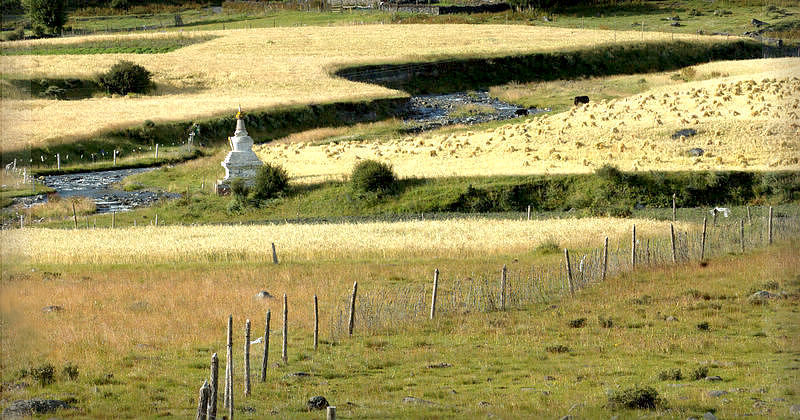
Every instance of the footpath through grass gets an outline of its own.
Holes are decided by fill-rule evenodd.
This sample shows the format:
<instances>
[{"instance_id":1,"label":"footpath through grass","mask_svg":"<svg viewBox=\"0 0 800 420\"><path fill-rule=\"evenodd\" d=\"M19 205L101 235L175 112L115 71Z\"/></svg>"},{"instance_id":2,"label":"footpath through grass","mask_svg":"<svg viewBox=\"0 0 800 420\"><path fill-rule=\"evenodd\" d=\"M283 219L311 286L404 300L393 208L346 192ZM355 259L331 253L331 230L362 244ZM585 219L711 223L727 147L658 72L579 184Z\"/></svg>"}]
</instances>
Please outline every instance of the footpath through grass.
<instances>
[{"instance_id":1,"label":"footpath through grass","mask_svg":"<svg viewBox=\"0 0 800 420\"><path fill-rule=\"evenodd\" d=\"M630 273L581 290L574 299L564 297L514 310L473 313L439 312L435 320L394 325L391 329L365 330L370 320L356 319L354 336L337 335L328 327L341 315L329 312L345 302L354 277L359 279L359 291L385 290L389 300L397 283L427 285L434 264L446 271L498 265L497 257L481 261L408 261L401 264L340 262L315 265L235 265L137 268L43 267L16 272L3 271L0 299L3 322L2 377L6 401L39 396L68 399L75 408L58 413L59 417L101 417L112 413L123 417L191 416L196 406L197 390L207 376L211 353L218 353L224 366L225 321L229 312L234 315L236 417L259 418L269 415L296 418L319 418L319 413L307 412L306 401L314 395L324 395L342 417L453 418L493 415L509 418L559 417L567 414L581 418L659 416L684 418L712 412L720 419L744 416L789 417L790 406L799 403L800 331L795 317L800 301L800 245L796 242L697 264ZM274 312L266 384L256 380L262 345L252 345L253 393L243 397L242 330L246 317L254 323L253 339L262 335L266 309ZM653 389L660 399L655 409L613 407L608 398L632 387ZM258 290L289 295L288 362L280 362L280 299L253 299ZM319 350L312 350L311 294L319 294L321 321ZM756 302L748 297L762 289L775 296ZM55 374L43 381L40 367L53 364ZM441 283L439 299L446 299L452 284ZM61 305L63 310L42 312L42 306Z\"/></svg>"}]
</instances>

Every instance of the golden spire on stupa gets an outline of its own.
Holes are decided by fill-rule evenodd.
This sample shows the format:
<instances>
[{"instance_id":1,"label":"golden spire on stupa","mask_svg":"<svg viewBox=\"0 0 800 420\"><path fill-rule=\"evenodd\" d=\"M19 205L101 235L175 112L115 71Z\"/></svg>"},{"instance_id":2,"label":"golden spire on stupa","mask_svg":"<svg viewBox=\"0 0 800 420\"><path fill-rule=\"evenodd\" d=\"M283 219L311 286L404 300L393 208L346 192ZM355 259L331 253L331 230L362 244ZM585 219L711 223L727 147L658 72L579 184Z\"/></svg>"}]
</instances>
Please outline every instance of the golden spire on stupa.
<instances>
[{"instance_id":1,"label":"golden spire on stupa","mask_svg":"<svg viewBox=\"0 0 800 420\"><path fill-rule=\"evenodd\" d=\"M241 106L239 103L238 110L238 111L236 115L237 120L241 120L244 115L244 114L241 108Z\"/></svg>"}]
</instances>

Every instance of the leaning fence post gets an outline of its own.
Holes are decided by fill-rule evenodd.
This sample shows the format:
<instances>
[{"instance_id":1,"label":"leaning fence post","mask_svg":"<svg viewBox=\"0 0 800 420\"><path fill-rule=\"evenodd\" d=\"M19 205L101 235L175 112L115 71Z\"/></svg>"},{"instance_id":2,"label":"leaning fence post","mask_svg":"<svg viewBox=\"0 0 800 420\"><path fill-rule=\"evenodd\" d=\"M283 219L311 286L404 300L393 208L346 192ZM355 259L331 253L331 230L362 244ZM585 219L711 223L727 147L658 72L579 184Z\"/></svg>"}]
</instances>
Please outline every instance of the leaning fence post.
<instances>
[{"instance_id":1,"label":"leaning fence post","mask_svg":"<svg viewBox=\"0 0 800 420\"><path fill-rule=\"evenodd\" d=\"M278 263L278 259L276 251L276 247L274 243L274 241L271 245L272 249L272 255L273 263L277 265Z\"/></svg>"},{"instance_id":2,"label":"leaning fence post","mask_svg":"<svg viewBox=\"0 0 800 420\"><path fill-rule=\"evenodd\" d=\"M743 253L745 252L744 235L744 219L740 219L740 238L741 252Z\"/></svg>"},{"instance_id":3,"label":"leaning fence post","mask_svg":"<svg viewBox=\"0 0 800 420\"><path fill-rule=\"evenodd\" d=\"M437 267L434 272L434 278L432 296L430 314L430 320L434 319L437 297L438 285L439 271Z\"/></svg>"},{"instance_id":4,"label":"leaning fence post","mask_svg":"<svg viewBox=\"0 0 800 420\"><path fill-rule=\"evenodd\" d=\"M712 210L713 218L712 226L716 227L717 226L717 222L718 212L716 208Z\"/></svg>"},{"instance_id":5,"label":"leaning fence post","mask_svg":"<svg viewBox=\"0 0 800 420\"><path fill-rule=\"evenodd\" d=\"M204 381L204 382L200 389L199 394L199 398L196 417L196 420L205 420L207 416L207 408L209 396L210 391L208 381Z\"/></svg>"},{"instance_id":6,"label":"leaning fence post","mask_svg":"<svg viewBox=\"0 0 800 420\"><path fill-rule=\"evenodd\" d=\"M74 224L74 228L77 229L78 227L78 223L75 206L75 202L73 200L72 204L72 208Z\"/></svg>"},{"instance_id":7,"label":"leaning fence post","mask_svg":"<svg viewBox=\"0 0 800 420\"><path fill-rule=\"evenodd\" d=\"M636 269L636 228L635 223L632 228L632 237L631 244L632 242L631 257L631 263L632 269Z\"/></svg>"},{"instance_id":8,"label":"leaning fence post","mask_svg":"<svg viewBox=\"0 0 800 420\"><path fill-rule=\"evenodd\" d=\"M673 263L676 263L676 249L675 236L674 225L670 223L671 239L671 249L672 253L671 254Z\"/></svg>"},{"instance_id":9,"label":"leaning fence post","mask_svg":"<svg viewBox=\"0 0 800 420\"><path fill-rule=\"evenodd\" d=\"M568 250L565 247L564 251L566 268L567 270L568 281L571 295L572 296L574 297L574 289L572 275L571 267L570 263Z\"/></svg>"},{"instance_id":10,"label":"leaning fence post","mask_svg":"<svg viewBox=\"0 0 800 420\"><path fill-rule=\"evenodd\" d=\"M211 358L210 381L211 379L210 388L210 392L208 404L207 416L208 420L215 420L217 412L218 386L218 378L219 362L217 353L214 353Z\"/></svg>"},{"instance_id":11,"label":"leaning fence post","mask_svg":"<svg viewBox=\"0 0 800 420\"><path fill-rule=\"evenodd\" d=\"M609 238L605 237L604 243L603 254L603 260L602 277L602 281L605 281L607 275L608 259L608 244Z\"/></svg>"},{"instance_id":12,"label":"leaning fence post","mask_svg":"<svg viewBox=\"0 0 800 420\"><path fill-rule=\"evenodd\" d=\"M769 245L772 245L773 241L773 208L771 205L769 208L768 230L768 241Z\"/></svg>"},{"instance_id":13,"label":"leaning fence post","mask_svg":"<svg viewBox=\"0 0 800 420\"><path fill-rule=\"evenodd\" d=\"M676 195L677 194L673 193L672 198L672 219L674 223L676 220Z\"/></svg>"},{"instance_id":14,"label":"leaning fence post","mask_svg":"<svg viewBox=\"0 0 800 420\"><path fill-rule=\"evenodd\" d=\"M288 333L288 302L286 294L284 292L283 297L283 317L282 340L282 359L285 364L288 360L288 351L287 347Z\"/></svg>"},{"instance_id":15,"label":"leaning fence post","mask_svg":"<svg viewBox=\"0 0 800 420\"><path fill-rule=\"evenodd\" d=\"M703 226L701 242L701 250L700 261L704 261L704 254L706 238L707 230L707 216L704 216L703 222Z\"/></svg>"},{"instance_id":16,"label":"leaning fence post","mask_svg":"<svg viewBox=\"0 0 800 420\"><path fill-rule=\"evenodd\" d=\"M249 396L251 392L250 381L250 340L251 322L247 318L245 326L245 334L244 357L244 395Z\"/></svg>"},{"instance_id":17,"label":"leaning fence post","mask_svg":"<svg viewBox=\"0 0 800 420\"><path fill-rule=\"evenodd\" d=\"M327 409L327 413L326 420L335 420L336 418L336 407L334 406L328 406Z\"/></svg>"},{"instance_id":18,"label":"leaning fence post","mask_svg":"<svg viewBox=\"0 0 800 420\"><path fill-rule=\"evenodd\" d=\"M504 263L501 273L501 279L500 308L501 312L505 310L506 295L506 285L507 271L507 267Z\"/></svg>"},{"instance_id":19,"label":"leaning fence post","mask_svg":"<svg viewBox=\"0 0 800 420\"><path fill-rule=\"evenodd\" d=\"M350 302L350 306L348 326L348 333L351 337L354 329L355 311L356 300L357 290L357 281L354 283Z\"/></svg>"},{"instance_id":20,"label":"leaning fence post","mask_svg":"<svg viewBox=\"0 0 800 420\"><path fill-rule=\"evenodd\" d=\"M270 334L270 322L271 314L269 309L266 314L265 330L264 337L264 347L261 368L261 382L266 382L266 374L268 359L269 342Z\"/></svg>"},{"instance_id":21,"label":"leaning fence post","mask_svg":"<svg viewBox=\"0 0 800 420\"><path fill-rule=\"evenodd\" d=\"M318 301L316 293L313 298L314 304L314 348L315 352L318 348L319 334L319 320Z\"/></svg>"}]
</instances>

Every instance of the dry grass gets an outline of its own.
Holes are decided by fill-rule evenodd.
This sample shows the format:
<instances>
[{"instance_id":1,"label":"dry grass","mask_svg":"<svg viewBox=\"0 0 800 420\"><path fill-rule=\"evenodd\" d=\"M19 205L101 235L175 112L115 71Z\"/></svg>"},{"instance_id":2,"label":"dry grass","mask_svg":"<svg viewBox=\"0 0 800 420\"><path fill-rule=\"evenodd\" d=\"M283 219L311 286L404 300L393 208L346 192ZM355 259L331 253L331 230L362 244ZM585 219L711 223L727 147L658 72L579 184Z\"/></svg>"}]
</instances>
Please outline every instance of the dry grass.
<instances>
[{"instance_id":1,"label":"dry grass","mask_svg":"<svg viewBox=\"0 0 800 420\"><path fill-rule=\"evenodd\" d=\"M668 223L646 220L594 219L563 219L543 221L523 221L468 219L441 221L380 222L353 224L308 224L237 226L146 227L119 229L79 230L29 229L2 232L2 257L8 261L42 264L111 264L188 262L271 261L271 241L276 244L281 261L292 262L413 258L457 258L496 254L518 254L528 252L541 243L552 241L564 247L585 247L593 237L598 245L603 237L620 238L627 235L634 223L643 235L668 232Z\"/></svg>"},{"instance_id":2,"label":"dry grass","mask_svg":"<svg viewBox=\"0 0 800 420\"><path fill-rule=\"evenodd\" d=\"M742 62L720 62L697 66L696 74L704 75L719 72L730 76L701 81L663 86L628 98L576 107L567 113L538 117L481 132L441 135L434 134L367 143L351 142L313 146L304 143L260 146L258 153L263 160L282 163L292 176L310 180L337 178L347 175L360 159L376 159L391 162L399 176L507 175L590 172L608 162L624 170L650 170L741 169L752 170L799 169L800 144L800 59L788 58ZM677 129L695 128L699 135L674 140L670 137ZM697 146L705 150L703 157L690 157L686 151Z\"/></svg>"},{"instance_id":3,"label":"dry grass","mask_svg":"<svg viewBox=\"0 0 800 420\"><path fill-rule=\"evenodd\" d=\"M29 219L63 219L68 218L72 219L73 215L73 203L77 217L93 214L96 210L96 204L91 198L85 197L72 197L65 199L60 198L56 195L52 195L47 202L23 210Z\"/></svg>"},{"instance_id":4,"label":"dry grass","mask_svg":"<svg viewBox=\"0 0 800 420\"><path fill-rule=\"evenodd\" d=\"M89 77L106 70L118 60L127 59L143 65L153 72L155 82L161 86L160 95L142 97L95 98L70 102L41 99L2 101L2 149L17 149L50 141L63 141L99 133L115 127L135 125L145 121L188 120L231 112L240 103L246 110L282 105L395 96L402 94L379 86L351 82L331 77L329 73L334 68L357 63L420 61L433 58L469 55L495 55L576 48L615 42L669 40L673 34L546 28L516 25L363 25L352 27L320 27L274 28L197 33L218 35L216 39L182 48L171 53L154 55L121 54L53 56L0 56L0 70L3 74L26 78L49 77ZM81 39L60 40L19 41L32 44L77 42ZM697 39L690 35L673 35L677 39Z\"/></svg>"}]
</instances>

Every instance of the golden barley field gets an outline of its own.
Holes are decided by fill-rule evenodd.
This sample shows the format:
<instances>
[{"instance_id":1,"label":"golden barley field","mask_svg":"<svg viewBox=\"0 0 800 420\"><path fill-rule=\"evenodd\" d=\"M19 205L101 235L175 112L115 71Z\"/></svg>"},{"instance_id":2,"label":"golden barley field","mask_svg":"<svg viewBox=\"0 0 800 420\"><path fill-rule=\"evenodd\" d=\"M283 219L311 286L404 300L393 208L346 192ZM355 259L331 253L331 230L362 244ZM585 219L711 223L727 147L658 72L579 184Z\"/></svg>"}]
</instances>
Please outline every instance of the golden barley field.
<instances>
[{"instance_id":1,"label":"golden barley field","mask_svg":"<svg viewBox=\"0 0 800 420\"><path fill-rule=\"evenodd\" d=\"M257 152L264 161L281 163L295 177L310 181L346 176L360 159L374 159L390 162L400 177L421 176L512 175L590 172L605 164L613 164L624 170L771 170L800 168L800 58L718 62L695 66L694 71L700 75L721 74L708 80L663 86L623 99L590 103L560 114L536 117L483 131L448 134L432 134L371 142L347 141L325 144L309 142L279 143L259 146ZM681 128L695 128L698 135L673 139L671 135ZM705 153L699 157L688 156L687 151L696 147L702 148Z\"/></svg>"},{"instance_id":2,"label":"golden barley field","mask_svg":"<svg viewBox=\"0 0 800 420\"><path fill-rule=\"evenodd\" d=\"M180 121L231 113L240 103L244 109L260 109L282 105L344 101L404 95L400 92L373 85L351 82L330 76L331 71L342 66L364 63L422 61L434 58L477 55L501 56L516 53L569 49L616 42L698 38L690 35L550 28L514 25L363 25L351 27L307 27L198 32L198 35L216 34L216 39L182 48L170 53L150 55L122 54L43 56L0 56L0 72L9 77L32 78L90 77L106 70L118 60L125 59L143 65L154 74L154 82L160 86L156 96L100 98L71 101L36 99L2 101L2 149L7 150L50 142L66 141L103 132L112 128L141 124L146 120L161 121ZM85 37L53 40L16 41L7 45L81 42ZM154 35L126 35L115 39L127 37L150 37ZM718 38L703 37L710 42Z\"/></svg>"},{"instance_id":3,"label":"golden barley field","mask_svg":"<svg viewBox=\"0 0 800 420\"><path fill-rule=\"evenodd\" d=\"M518 254L528 252L540 244L550 241L564 247L600 246L605 235L614 240L628 235L634 223L641 235L662 235L669 232L669 223L649 220L600 218L584 219L557 219L544 221L494 220L476 218L439 221L375 222L370 223L195 226L134 227L122 229L70 230L46 229L22 229L2 232L2 257L7 261L41 264L129 264L188 262L271 261L271 243L275 242L281 262L313 262L349 259L459 258L498 254ZM680 224L679 229L686 229L691 226Z\"/></svg>"}]
</instances>

